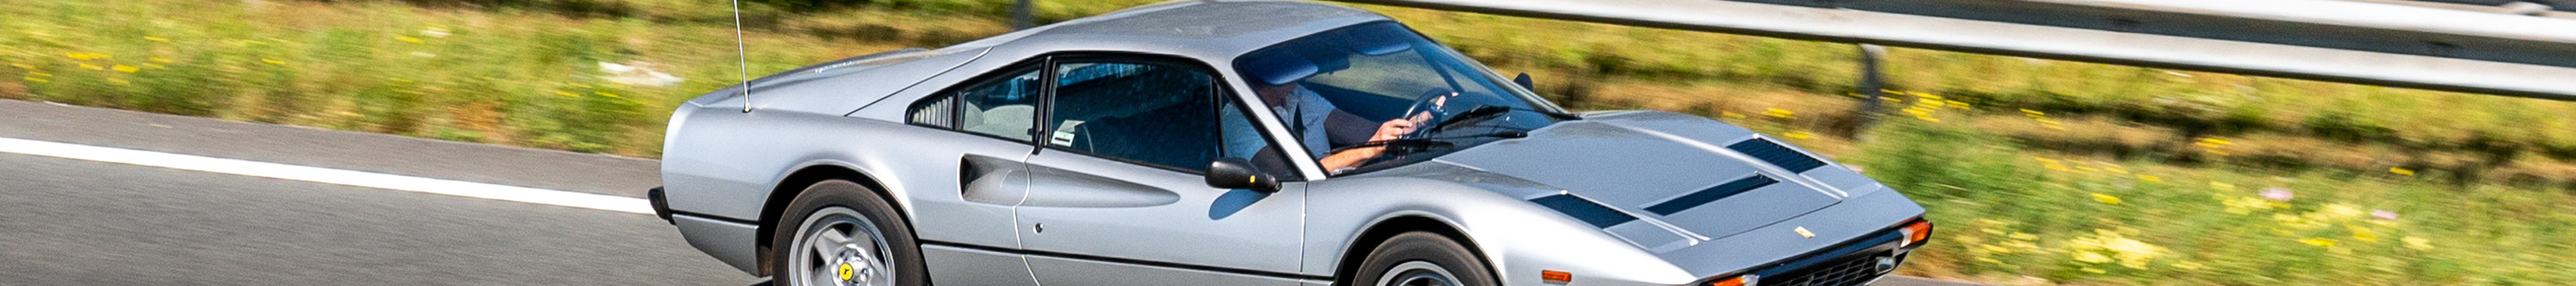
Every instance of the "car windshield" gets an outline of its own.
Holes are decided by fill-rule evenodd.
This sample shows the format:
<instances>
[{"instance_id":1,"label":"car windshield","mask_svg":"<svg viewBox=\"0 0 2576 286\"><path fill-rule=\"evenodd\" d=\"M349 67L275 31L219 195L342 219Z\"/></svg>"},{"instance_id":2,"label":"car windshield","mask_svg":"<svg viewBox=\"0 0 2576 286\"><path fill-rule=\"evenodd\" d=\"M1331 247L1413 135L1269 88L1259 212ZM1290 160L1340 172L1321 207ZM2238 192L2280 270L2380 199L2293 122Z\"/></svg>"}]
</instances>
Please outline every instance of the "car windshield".
<instances>
[{"instance_id":1,"label":"car windshield","mask_svg":"<svg viewBox=\"0 0 2576 286\"><path fill-rule=\"evenodd\" d=\"M1234 66L1288 130L1329 173L1345 174L1404 165L1505 138L1511 134L1554 124L1563 111L1515 84L1504 81L1488 69L1394 22L1373 22L1314 34L1250 52L1234 61ZM1397 140L1372 140L1390 120L1410 120L1417 126ZM1354 153L1346 149L1373 149Z\"/></svg>"}]
</instances>

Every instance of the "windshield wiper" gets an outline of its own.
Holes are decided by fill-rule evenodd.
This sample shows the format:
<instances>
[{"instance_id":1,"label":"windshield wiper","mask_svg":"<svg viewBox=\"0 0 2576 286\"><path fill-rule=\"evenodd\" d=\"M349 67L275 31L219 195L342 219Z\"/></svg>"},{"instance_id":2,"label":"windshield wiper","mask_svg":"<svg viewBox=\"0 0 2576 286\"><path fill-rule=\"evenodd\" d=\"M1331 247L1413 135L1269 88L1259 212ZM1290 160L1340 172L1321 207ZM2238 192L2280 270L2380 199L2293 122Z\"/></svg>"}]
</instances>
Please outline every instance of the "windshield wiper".
<instances>
[{"instance_id":1,"label":"windshield wiper","mask_svg":"<svg viewBox=\"0 0 2576 286\"><path fill-rule=\"evenodd\" d=\"M1459 113L1432 126L1427 130L1445 130L1444 128L1459 122L1472 122L1477 121L1469 119L1479 119L1506 114L1511 111L1523 111L1536 113L1560 120L1579 120L1580 116L1541 110L1494 105L1481 105Z\"/></svg>"},{"instance_id":2,"label":"windshield wiper","mask_svg":"<svg viewBox=\"0 0 2576 286\"><path fill-rule=\"evenodd\" d=\"M1529 136L1526 130L1509 130L1503 131L1453 136L1397 139L1362 143L1330 150L1326 153L1338 153L1346 150L1385 146L1455 144L1448 141L1453 140L1480 138L1498 138L1509 139L1524 138Z\"/></svg>"}]
</instances>

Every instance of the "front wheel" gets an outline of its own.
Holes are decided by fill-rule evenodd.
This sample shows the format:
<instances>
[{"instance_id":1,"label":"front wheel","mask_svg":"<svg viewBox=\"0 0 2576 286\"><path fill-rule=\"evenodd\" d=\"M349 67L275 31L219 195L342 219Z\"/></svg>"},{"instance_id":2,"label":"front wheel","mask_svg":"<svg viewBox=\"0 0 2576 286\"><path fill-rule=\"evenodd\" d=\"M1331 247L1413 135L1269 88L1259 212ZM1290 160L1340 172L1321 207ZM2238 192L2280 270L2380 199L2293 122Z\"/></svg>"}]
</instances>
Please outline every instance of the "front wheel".
<instances>
[{"instance_id":1,"label":"front wheel","mask_svg":"<svg viewBox=\"0 0 2576 286\"><path fill-rule=\"evenodd\" d=\"M1359 275L1353 277L1357 285L1401 286L1498 286L1491 273L1470 250L1457 243L1437 234L1426 232L1407 232L1392 237L1375 248L1362 263Z\"/></svg>"},{"instance_id":2,"label":"front wheel","mask_svg":"<svg viewBox=\"0 0 2576 286\"><path fill-rule=\"evenodd\" d=\"M785 286L860 286L893 285L910 286L927 285L927 274L910 227L890 205L865 186L846 181L832 180L812 185L791 202L782 221L796 223L776 228L770 254L774 267L771 280Z\"/></svg>"}]
</instances>

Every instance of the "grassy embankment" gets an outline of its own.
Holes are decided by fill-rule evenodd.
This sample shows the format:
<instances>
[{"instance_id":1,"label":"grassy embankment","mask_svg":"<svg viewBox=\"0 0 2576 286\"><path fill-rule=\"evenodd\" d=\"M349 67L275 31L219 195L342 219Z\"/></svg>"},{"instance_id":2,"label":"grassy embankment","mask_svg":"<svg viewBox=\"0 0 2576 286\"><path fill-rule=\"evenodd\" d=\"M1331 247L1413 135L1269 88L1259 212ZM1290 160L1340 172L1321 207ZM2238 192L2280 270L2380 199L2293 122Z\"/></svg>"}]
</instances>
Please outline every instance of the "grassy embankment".
<instances>
[{"instance_id":1,"label":"grassy embankment","mask_svg":"<svg viewBox=\"0 0 2576 286\"><path fill-rule=\"evenodd\" d=\"M2562 284L2576 280L2576 232L2576 104L2511 98L1903 49L1890 55L1891 98L1882 125L1854 131L1860 99L1851 96L1855 51L1847 45L1376 7L1507 72L1529 72L1561 103L1584 109L1662 109L1706 115L1786 138L1854 165L1916 197L1942 222L1941 239L1906 273L2007 283L2130 284ZM736 80L730 16L720 2L675 0L551 0L501 7L462 6L473 0L322 3L295 1L0 1L0 63L0 96L147 111L647 157L657 154L663 114L679 101ZM755 73L905 46L938 46L1002 32L1003 1L878 1L819 13L791 13L753 3L749 36ZM684 79L668 87L615 84L597 63L640 65ZM1110 11L1142 1L1042 1L1040 18L1051 21ZM2265 199L2266 188L2288 191L2285 199Z\"/></svg>"}]
</instances>

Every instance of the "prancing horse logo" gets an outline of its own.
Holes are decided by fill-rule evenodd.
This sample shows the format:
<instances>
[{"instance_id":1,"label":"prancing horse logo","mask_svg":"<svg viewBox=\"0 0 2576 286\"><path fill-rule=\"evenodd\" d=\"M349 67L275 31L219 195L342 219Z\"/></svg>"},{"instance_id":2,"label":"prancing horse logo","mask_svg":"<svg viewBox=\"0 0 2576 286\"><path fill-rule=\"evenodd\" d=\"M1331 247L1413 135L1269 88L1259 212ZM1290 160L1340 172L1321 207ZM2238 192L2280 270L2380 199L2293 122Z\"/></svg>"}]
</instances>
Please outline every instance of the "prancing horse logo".
<instances>
[{"instance_id":1,"label":"prancing horse logo","mask_svg":"<svg viewBox=\"0 0 2576 286\"><path fill-rule=\"evenodd\" d=\"M1796 228L1793 230L1804 238L1812 238L1816 235L1806 228L1801 226Z\"/></svg>"}]
</instances>

